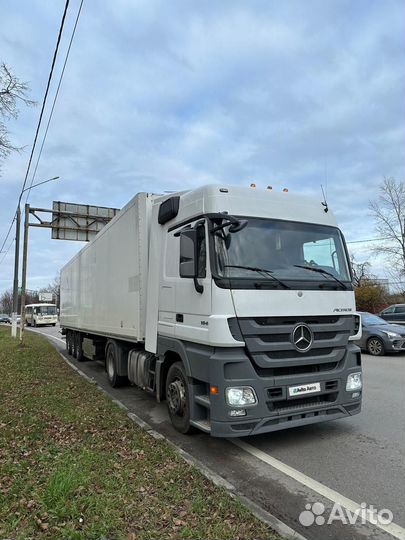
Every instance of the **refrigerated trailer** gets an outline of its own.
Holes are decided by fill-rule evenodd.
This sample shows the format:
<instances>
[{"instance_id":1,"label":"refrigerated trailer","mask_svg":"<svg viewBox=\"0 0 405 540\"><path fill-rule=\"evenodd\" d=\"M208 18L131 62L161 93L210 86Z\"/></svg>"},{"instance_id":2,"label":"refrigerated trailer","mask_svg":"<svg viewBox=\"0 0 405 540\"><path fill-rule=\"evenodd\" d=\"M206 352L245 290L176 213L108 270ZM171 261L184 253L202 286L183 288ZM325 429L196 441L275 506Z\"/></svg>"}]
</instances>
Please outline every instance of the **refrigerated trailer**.
<instances>
[{"instance_id":1,"label":"refrigerated trailer","mask_svg":"<svg viewBox=\"0 0 405 540\"><path fill-rule=\"evenodd\" d=\"M178 431L188 433L197 428L218 437L246 436L351 416L360 412L362 395L361 354L353 341L360 338L361 324L356 314L351 272L345 241L333 215L325 203L285 192L218 185L211 185L192 190L162 195L139 193L62 269L60 325L66 336L67 352L80 360L102 360L111 386L135 385L155 395L158 402L166 400L171 421Z\"/></svg>"}]
</instances>

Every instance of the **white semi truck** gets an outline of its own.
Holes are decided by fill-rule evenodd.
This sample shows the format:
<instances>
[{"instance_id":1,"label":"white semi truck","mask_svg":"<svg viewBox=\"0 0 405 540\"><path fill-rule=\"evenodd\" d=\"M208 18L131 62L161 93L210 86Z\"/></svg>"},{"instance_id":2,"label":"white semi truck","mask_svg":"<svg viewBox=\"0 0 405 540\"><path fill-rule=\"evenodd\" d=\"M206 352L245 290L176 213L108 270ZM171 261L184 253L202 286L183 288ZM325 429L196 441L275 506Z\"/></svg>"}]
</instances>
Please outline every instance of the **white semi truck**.
<instances>
[{"instance_id":1,"label":"white semi truck","mask_svg":"<svg viewBox=\"0 0 405 540\"><path fill-rule=\"evenodd\" d=\"M109 383L114 387L130 383L153 393L158 401L166 400L171 421L177 430L186 433L198 428L218 437L245 436L351 416L360 412L362 392L361 361L360 349L353 343L361 331L360 319L356 313L351 271L344 239L327 204L285 192L216 185L210 185L193 190L163 195L139 193L62 269L60 322L69 353L79 360L90 359L104 361Z\"/></svg>"}]
</instances>

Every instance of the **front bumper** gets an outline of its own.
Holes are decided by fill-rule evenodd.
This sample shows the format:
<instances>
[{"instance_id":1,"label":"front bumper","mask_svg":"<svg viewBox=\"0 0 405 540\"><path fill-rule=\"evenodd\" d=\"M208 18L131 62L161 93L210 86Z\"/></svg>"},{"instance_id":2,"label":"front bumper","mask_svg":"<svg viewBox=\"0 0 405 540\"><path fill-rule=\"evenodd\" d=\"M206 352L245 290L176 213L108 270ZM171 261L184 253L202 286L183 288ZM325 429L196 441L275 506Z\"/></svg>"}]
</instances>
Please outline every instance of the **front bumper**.
<instances>
[{"instance_id":1,"label":"front bumper","mask_svg":"<svg viewBox=\"0 0 405 540\"><path fill-rule=\"evenodd\" d=\"M237 422L219 422L211 421L211 436L231 438L254 435L272 432L280 430L348 417L352 416L361 412L361 399L342 405L333 405L326 407L303 410L294 414L290 413L275 417L268 417Z\"/></svg>"},{"instance_id":2,"label":"front bumper","mask_svg":"<svg viewBox=\"0 0 405 540\"><path fill-rule=\"evenodd\" d=\"M337 369L301 374L292 374L276 377L262 377L257 374L245 352L242 349L218 353L218 349L212 358L210 380L213 385L222 380L218 393L210 396L209 422L211 435L218 437L238 437L259 434L353 416L361 411L362 392L346 392L346 383L349 373L361 372L361 359L359 350L354 344L349 344ZM230 417L230 410L239 408L227 404L225 398L225 389L231 386L251 386L257 395L258 403L252 406L239 407L247 412L244 417ZM290 396L288 390L290 386L311 384L320 383L320 391L296 396Z\"/></svg>"},{"instance_id":3,"label":"front bumper","mask_svg":"<svg viewBox=\"0 0 405 540\"><path fill-rule=\"evenodd\" d=\"M385 350L388 352L397 352L404 351L405 353L405 339L397 338L399 339L388 339L384 341L385 346Z\"/></svg>"}]
</instances>

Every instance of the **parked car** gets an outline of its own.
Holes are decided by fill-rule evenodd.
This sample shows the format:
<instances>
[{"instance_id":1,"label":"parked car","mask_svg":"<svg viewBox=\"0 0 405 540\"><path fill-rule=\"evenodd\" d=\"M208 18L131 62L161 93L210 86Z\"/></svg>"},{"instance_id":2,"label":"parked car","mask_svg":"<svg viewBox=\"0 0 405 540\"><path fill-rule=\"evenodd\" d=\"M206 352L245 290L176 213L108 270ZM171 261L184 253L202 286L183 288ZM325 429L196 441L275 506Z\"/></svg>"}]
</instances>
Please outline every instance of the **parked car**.
<instances>
[{"instance_id":1,"label":"parked car","mask_svg":"<svg viewBox=\"0 0 405 540\"><path fill-rule=\"evenodd\" d=\"M386 308L378 314L379 316L389 322L394 323L405 325L405 304L395 304Z\"/></svg>"},{"instance_id":2,"label":"parked car","mask_svg":"<svg viewBox=\"0 0 405 540\"><path fill-rule=\"evenodd\" d=\"M355 342L360 348L375 356L379 356L389 352L405 352L405 328L397 324L391 324L379 316L366 312L360 312L362 323L362 338Z\"/></svg>"},{"instance_id":3,"label":"parked car","mask_svg":"<svg viewBox=\"0 0 405 540\"><path fill-rule=\"evenodd\" d=\"M9 319L9 316L6 314L0 314L0 323L8 323Z\"/></svg>"},{"instance_id":4,"label":"parked car","mask_svg":"<svg viewBox=\"0 0 405 540\"><path fill-rule=\"evenodd\" d=\"M4 322L11 324L12 322L12 316L5 316L5 318ZM17 314L19 315L16 315L16 320L17 324L20 324L21 320L21 315Z\"/></svg>"}]
</instances>

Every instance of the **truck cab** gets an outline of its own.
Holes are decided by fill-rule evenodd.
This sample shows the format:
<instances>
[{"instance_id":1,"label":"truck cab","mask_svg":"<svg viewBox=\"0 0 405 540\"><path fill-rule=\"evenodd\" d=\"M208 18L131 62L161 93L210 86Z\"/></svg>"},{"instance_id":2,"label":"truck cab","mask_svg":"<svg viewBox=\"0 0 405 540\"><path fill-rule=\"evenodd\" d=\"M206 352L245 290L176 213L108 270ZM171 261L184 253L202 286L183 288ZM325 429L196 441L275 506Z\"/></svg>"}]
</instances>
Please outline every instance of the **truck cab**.
<instances>
[{"instance_id":1,"label":"truck cab","mask_svg":"<svg viewBox=\"0 0 405 540\"><path fill-rule=\"evenodd\" d=\"M158 321L156 350L160 358L176 353L181 360L190 385L190 405L198 427L218 436L238 436L259 433L353 415L361 410L361 358L359 349L352 341L360 330L359 318L356 314L351 273L345 242L332 214L320 203L299 196L234 187L209 186L182 195L177 217L163 225L159 273ZM181 402L182 389L173 385L172 414L183 415L176 410L176 403ZM152 227L157 228L157 219L152 221Z\"/></svg>"}]
</instances>

